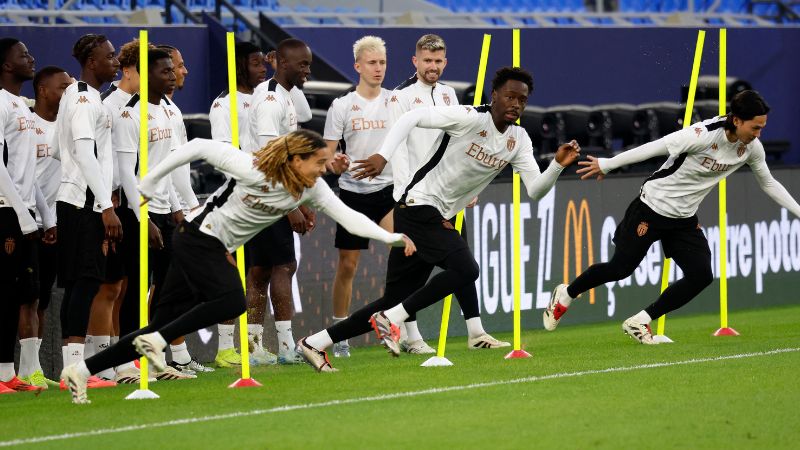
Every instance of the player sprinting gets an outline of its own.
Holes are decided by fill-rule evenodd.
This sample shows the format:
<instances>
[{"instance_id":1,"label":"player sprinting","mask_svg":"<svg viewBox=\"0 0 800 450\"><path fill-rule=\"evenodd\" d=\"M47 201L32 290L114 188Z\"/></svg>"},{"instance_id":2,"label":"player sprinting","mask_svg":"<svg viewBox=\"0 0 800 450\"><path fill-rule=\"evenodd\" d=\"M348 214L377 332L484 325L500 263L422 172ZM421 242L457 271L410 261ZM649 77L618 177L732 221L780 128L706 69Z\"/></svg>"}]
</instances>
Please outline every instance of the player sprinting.
<instances>
[{"instance_id":1,"label":"player sprinting","mask_svg":"<svg viewBox=\"0 0 800 450\"><path fill-rule=\"evenodd\" d=\"M336 342L365 333L372 327L392 355L400 355L398 325L412 314L433 304L460 288L475 290L475 282L479 274L478 266L467 244L447 219L461 210L490 183L499 172L509 164L520 174L530 198L539 199L551 189L563 169L577 159L580 147L574 141L559 147L554 160L542 174L533 156L532 143L525 130L515 124L526 104L533 85L531 74L520 68L503 68L498 70L492 82L492 104L476 108L465 106L441 106L415 109L402 116L390 131L379 152L355 167L360 177L377 176L403 141L415 127L438 128L445 132L439 145L429 159L420 163L394 210L394 231L406 233L417 244L418 252L408 259L393 249L389 257L384 296L354 313L347 319L327 329L299 341L298 348L309 363L319 371L333 371L324 349ZM474 343L487 342L486 331L468 328L470 348L475 348ZM444 270L428 279L434 265Z\"/></svg>"},{"instance_id":2,"label":"player sprinting","mask_svg":"<svg viewBox=\"0 0 800 450\"><path fill-rule=\"evenodd\" d=\"M688 303L712 282L711 256L708 242L700 227L696 213L701 202L720 181L745 164L750 167L760 187L781 206L800 217L800 206L780 183L773 178L766 164L763 145L758 138L766 125L769 106L757 92L748 90L733 96L730 114L704 121L608 159L588 156L589 161L579 162L582 179L597 177L600 181L610 170L656 157L669 156L661 168L645 180L638 194L629 206L614 235L615 253L609 262L592 265L568 285L563 283L554 289L550 302L543 314L544 327L548 330L554 330L576 297L587 291L604 283L628 277L639 264L652 244L660 240L666 257L672 258L685 276L668 287L655 302L622 323L622 331L643 344L654 344L649 322Z\"/></svg>"},{"instance_id":3,"label":"player sprinting","mask_svg":"<svg viewBox=\"0 0 800 450\"><path fill-rule=\"evenodd\" d=\"M122 338L118 344L85 361L66 367L61 375L68 381L74 403L87 403L86 384L89 375L135 357L137 352L147 357L155 370L163 370L164 363L159 354L172 339L242 314L246 308L246 300L232 253L261 230L302 204L309 203L347 227L352 232L396 246L404 247L404 253L410 255L415 251L414 243L404 235L385 231L361 214L352 210L342 203L320 177L324 174L330 154L322 137L312 131L299 130L273 140L265 147L251 155L226 144L210 140L195 139L173 152L142 180L139 191L146 198L153 198L158 186L176 167L200 158L229 176L229 180L210 197L203 208L191 214L179 225L174 241L174 263L170 267L160 301L154 305L153 318L149 326Z\"/></svg>"}]
</instances>

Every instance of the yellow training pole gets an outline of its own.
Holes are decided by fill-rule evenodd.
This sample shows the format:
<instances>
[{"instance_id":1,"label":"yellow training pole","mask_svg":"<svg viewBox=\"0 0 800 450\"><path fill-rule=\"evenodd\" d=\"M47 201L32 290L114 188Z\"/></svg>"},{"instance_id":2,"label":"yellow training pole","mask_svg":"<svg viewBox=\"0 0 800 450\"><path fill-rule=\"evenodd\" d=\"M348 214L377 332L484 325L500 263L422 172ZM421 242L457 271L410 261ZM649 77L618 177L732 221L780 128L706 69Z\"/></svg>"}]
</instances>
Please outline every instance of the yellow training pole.
<instances>
[{"instance_id":1,"label":"yellow training pole","mask_svg":"<svg viewBox=\"0 0 800 450\"><path fill-rule=\"evenodd\" d=\"M520 206L521 198L520 175L515 171L513 175L512 190L513 212L512 266L513 306L513 331L514 335L513 350L504 357L507 359L531 357L530 354L521 349L521 251L519 243L521 242L521 223ZM519 28L512 31L512 67L521 67L520 32ZM517 125L521 121L517 119Z\"/></svg>"},{"instance_id":2,"label":"yellow training pole","mask_svg":"<svg viewBox=\"0 0 800 450\"><path fill-rule=\"evenodd\" d=\"M140 78L139 98L140 112L139 155L139 175L141 180L147 175L148 169L148 69L148 30L139 30L139 56ZM149 252L148 205L141 197L140 202L139 243L139 285L140 297L139 301L140 329L148 326L149 265L148 256ZM140 380L139 389L128 395L125 399L140 399L159 398L158 395L149 390L149 379L148 362L146 357L140 357Z\"/></svg>"},{"instance_id":3,"label":"yellow training pole","mask_svg":"<svg viewBox=\"0 0 800 450\"><path fill-rule=\"evenodd\" d=\"M719 184L719 222L720 238L719 255L720 261L719 265L720 269L720 328L714 334L714 336L735 336L739 334L735 329L728 327L728 308L727 304L728 296L727 263L727 207L726 180L724 177ZM727 96L726 63L727 36L725 27L719 30L719 115L722 116L726 115Z\"/></svg>"},{"instance_id":4,"label":"yellow training pole","mask_svg":"<svg viewBox=\"0 0 800 450\"><path fill-rule=\"evenodd\" d=\"M453 364L445 357L445 352L450 313L452 298L452 293L444 299L439 339L437 349L437 353L435 357L431 357L422 364L423 367L441 366L449 366ZM483 88L485 80L485 75L491 40L491 35L484 34L481 54L474 98L473 106L479 106L483 95ZM464 213L462 209L457 215L456 220L456 229L460 235L463 225L463 217Z\"/></svg>"},{"instance_id":5,"label":"yellow training pole","mask_svg":"<svg viewBox=\"0 0 800 450\"><path fill-rule=\"evenodd\" d=\"M691 77L683 123L685 129L691 125L692 113L702 56L705 35L705 31L699 30L698 34ZM673 342L664 335L666 314L658 318L656 336L660 342ZM670 259L665 258L663 265L661 290L662 294L669 284Z\"/></svg>"},{"instance_id":6,"label":"yellow training pole","mask_svg":"<svg viewBox=\"0 0 800 450\"><path fill-rule=\"evenodd\" d=\"M239 134L237 88L235 57L235 37L233 32L226 32L227 54L228 90L230 109L231 146L239 148ZM249 349L247 329L247 310L239 317L239 326L241 365L241 378L228 387L247 387L260 386L262 385L250 377L249 353ZM246 292L246 282L244 252L243 246L236 250L236 256L237 268L242 282L243 288Z\"/></svg>"}]
</instances>

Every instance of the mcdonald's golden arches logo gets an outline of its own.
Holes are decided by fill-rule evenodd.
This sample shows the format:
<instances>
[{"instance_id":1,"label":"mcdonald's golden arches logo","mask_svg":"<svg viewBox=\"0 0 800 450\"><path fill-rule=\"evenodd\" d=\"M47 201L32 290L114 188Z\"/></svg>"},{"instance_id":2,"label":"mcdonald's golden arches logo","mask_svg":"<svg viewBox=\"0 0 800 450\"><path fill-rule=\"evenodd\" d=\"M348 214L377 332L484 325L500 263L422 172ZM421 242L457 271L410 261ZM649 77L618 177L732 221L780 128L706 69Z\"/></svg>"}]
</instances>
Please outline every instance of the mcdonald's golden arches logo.
<instances>
[{"instance_id":1,"label":"mcdonald's golden arches logo","mask_svg":"<svg viewBox=\"0 0 800 450\"><path fill-rule=\"evenodd\" d=\"M590 209L587 201L583 198L578 209L573 200L569 200L566 213L564 235L564 254L563 279L565 284L569 283L570 248L571 236L574 236L575 276L579 275L583 269L583 242L584 224L586 229L587 263L586 267L591 266L594 262ZM595 289L589 290L590 300L590 304L595 304Z\"/></svg>"}]
</instances>

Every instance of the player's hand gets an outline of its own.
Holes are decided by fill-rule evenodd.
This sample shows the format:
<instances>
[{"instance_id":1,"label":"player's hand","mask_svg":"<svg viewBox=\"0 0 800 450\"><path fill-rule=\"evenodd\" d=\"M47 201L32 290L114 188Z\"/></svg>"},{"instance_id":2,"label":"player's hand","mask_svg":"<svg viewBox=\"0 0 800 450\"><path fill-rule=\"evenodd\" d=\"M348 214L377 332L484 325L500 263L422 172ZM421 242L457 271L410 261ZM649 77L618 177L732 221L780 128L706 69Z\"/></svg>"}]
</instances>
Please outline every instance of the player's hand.
<instances>
[{"instance_id":1,"label":"player's hand","mask_svg":"<svg viewBox=\"0 0 800 450\"><path fill-rule=\"evenodd\" d=\"M148 219L148 233L149 247L158 250L163 250L164 246L163 238L160 230L152 221Z\"/></svg>"},{"instance_id":2,"label":"player's hand","mask_svg":"<svg viewBox=\"0 0 800 450\"><path fill-rule=\"evenodd\" d=\"M151 199L151 198L142 194L142 200L139 205L140 207L148 203Z\"/></svg>"},{"instance_id":3,"label":"player's hand","mask_svg":"<svg viewBox=\"0 0 800 450\"><path fill-rule=\"evenodd\" d=\"M55 226L46 230L42 239L42 241L46 244L55 244L57 241L57 227Z\"/></svg>"},{"instance_id":4,"label":"player's hand","mask_svg":"<svg viewBox=\"0 0 800 450\"><path fill-rule=\"evenodd\" d=\"M113 208L107 208L102 213L102 219L105 230L105 237L113 241L121 241L123 237L123 233L121 223Z\"/></svg>"},{"instance_id":5,"label":"player's hand","mask_svg":"<svg viewBox=\"0 0 800 450\"><path fill-rule=\"evenodd\" d=\"M406 257L410 256L416 252L416 247L413 241L408 237L404 234L402 236L405 246L404 253Z\"/></svg>"},{"instance_id":6,"label":"player's hand","mask_svg":"<svg viewBox=\"0 0 800 450\"><path fill-rule=\"evenodd\" d=\"M353 177L358 180L366 178L372 179L381 174L385 167L387 162L380 154L374 154L363 160L359 160L355 161L356 166L352 169L354 173Z\"/></svg>"},{"instance_id":7,"label":"player's hand","mask_svg":"<svg viewBox=\"0 0 800 450\"><path fill-rule=\"evenodd\" d=\"M287 214L290 223L291 229L295 232L300 234L304 234L307 230L307 225L305 216L299 208L296 209Z\"/></svg>"},{"instance_id":8,"label":"player's hand","mask_svg":"<svg viewBox=\"0 0 800 450\"><path fill-rule=\"evenodd\" d=\"M342 153L336 153L332 159L328 163L327 167L330 172L334 174L339 175L345 172L349 167L350 163L350 159L346 154Z\"/></svg>"},{"instance_id":9,"label":"player's hand","mask_svg":"<svg viewBox=\"0 0 800 450\"><path fill-rule=\"evenodd\" d=\"M299 207L299 208L305 219L306 223L306 231L311 232L315 227L315 220L316 216L314 211L307 207L303 205Z\"/></svg>"},{"instance_id":10,"label":"player's hand","mask_svg":"<svg viewBox=\"0 0 800 450\"><path fill-rule=\"evenodd\" d=\"M587 154L588 161L579 161L577 165L582 166L576 172L581 175L581 179L588 179L596 176L597 180L601 180L606 176L603 172L600 167L598 158Z\"/></svg>"},{"instance_id":11,"label":"player's hand","mask_svg":"<svg viewBox=\"0 0 800 450\"><path fill-rule=\"evenodd\" d=\"M562 144L557 150L555 158L558 163L563 167L568 167L577 160L580 156L580 147L577 141L573 140L568 143Z\"/></svg>"},{"instance_id":12,"label":"player's hand","mask_svg":"<svg viewBox=\"0 0 800 450\"><path fill-rule=\"evenodd\" d=\"M475 196L466 206L466 208L472 208L477 204L478 200L478 196Z\"/></svg>"},{"instance_id":13,"label":"player's hand","mask_svg":"<svg viewBox=\"0 0 800 450\"><path fill-rule=\"evenodd\" d=\"M270 50L265 56L265 62L271 67L273 71L277 71L277 54L276 50Z\"/></svg>"},{"instance_id":14,"label":"player's hand","mask_svg":"<svg viewBox=\"0 0 800 450\"><path fill-rule=\"evenodd\" d=\"M184 221L185 217L183 212L184 211L181 210L173 212L173 218L175 225L177 225Z\"/></svg>"}]
</instances>

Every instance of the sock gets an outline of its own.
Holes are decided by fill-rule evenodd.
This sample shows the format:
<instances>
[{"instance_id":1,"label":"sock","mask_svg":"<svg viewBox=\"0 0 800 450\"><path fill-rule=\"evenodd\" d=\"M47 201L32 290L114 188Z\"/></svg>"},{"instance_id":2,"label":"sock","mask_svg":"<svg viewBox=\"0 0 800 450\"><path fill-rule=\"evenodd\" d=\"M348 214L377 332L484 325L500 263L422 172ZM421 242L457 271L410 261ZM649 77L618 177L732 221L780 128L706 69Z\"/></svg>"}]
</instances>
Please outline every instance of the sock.
<instances>
[{"instance_id":1,"label":"sock","mask_svg":"<svg viewBox=\"0 0 800 450\"><path fill-rule=\"evenodd\" d=\"M404 322L406 327L407 337L407 342L412 342L424 339L419 331L417 321L412 321L410 322Z\"/></svg>"},{"instance_id":2,"label":"sock","mask_svg":"<svg viewBox=\"0 0 800 450\"><path fill-rule=\"evenodd\" d=\"M61 350L62 348L62 363L63 367L69 366L68 349L67 345L62 345Z\"/></svg>"},{"instance_id":3,"label":"sock","mask_svg":"<svg viewBox=\"0 0 800 450\"><path fill-rule=\"evenodd\" d=\"M170 345L170 349L172 353L172 360L179 364L188 364L192 360L187 348L186 341L178 345Z\"/></svg>"},{"instance_id":4,"label":"sock","mask_svg":"<svg viewBox=\"0 0 800 450\"><path fill-rule=\"evenodd\" d=\"M568 308L571 304L571 303L574 299L569 293L567 287L566 287L558 293L557 298L558 302L563 306Z\"/></svg>"},{"instance_id":5,"label":"sock","mask_svg":"<svg viewBox=\"0 0 800 450\"><path fill-rule=\"evenodd\" d=\"M8 363L0 363L0 381L5 382L9 381L16 376L14 369L14 362Z\"/></svg>"},{"instance_id":6,"label":"sock","mask_svg":"<svg viewBox=\"0 0 800 450\"><path fill-rule=\"evenodd\" d=\"M398 324L404 322L409 316L408 312L405 309L401 303L388 310L384 311L385 316L393 323Z\"/></svg>"},{"instance_id":7,"label":"sock","mask_svg":"<svg viewBox=\"0 0 800 450\"><path fill-rule=\"evenodd\" d=\"M221 351L229 349L234 348L233 339L234 329L234 325L218 324L218 351Z\"/></svg>"},{"instance_id":8,"label":"sock","mask_svg":"<svg viewBox=\"0 0 800 450\"><path fill-rule=\"evenodd\" d=\"M116 367L115 370L118 373L126 370L133 369L138 370L135 365L133 361L132 361L125 363Z\"/></svg>"},{"instance_id":9,"label":"sock","mask_svg":"<svg viewBox=\"0 0 800 450\"><path fill-rule=\"evenodd\" d=\"M88 379L91 375L85 363L85 361L80 361L77 365L76 369L81 376Z\"/></svg>"},{"instance_id":10,"label":"sock","mask_svg":"<svg viewBox=\"0 0 800 450\"><path fill-rule=\"evenodd\" d=\"M20 348L19 371L18 373L19 377L28 377L35 371L35 360L37 355L36 348L36 342L37 338L32 338L20 339Z\"/></svg>"},{"instance_id":11,"label":"sock","mask_svg":"<svg viewBox=\"0 0 800 450\"><path fill-rule=\"evenodd\" d=\"M110 345L110 336L106 335L107 336L94 336L92 341L92 345L94 348L94 354L99 353L107 349Z\"/></svg>"},{"instance_id":12,"label":"sock","mask_svg":"<svg viewBox=\"0 0 800 450\"><path fill-rule=\"evenodd\" d=\"M41 338L36 338L37 340L37 348L36 346L37 352L38 352L40 348L43 341Z\"/></svg>"},{"instance_id":13,"label":"sock","mask_svg":"<svg viewBox=\"0 0 800 450\"><path fill-rule=\"evenodd\" d=\"M42 340L41 338L36 338L36 348L34 364L34 372L39 371L43 372L43 370L40 363L39 352L41 346Z\"/></svg>"},{"instance_id":14,"label":"sock","mask_svg":"<svg viewBox=\"0 0 800 450\"><path fill-rule=\"evenodd\" d=\"M645 324L649 324L652 320L651 316L645 311L643 310L631 317L633 319L640 323Z\"/></svg>"},{"instance_id":15,"label":"sock","mask_svg":"<svg viewBox=\"0 0 800 450\"><path fill-rule=\"evenodd\" d=\"M110 336L110 346L112 346L119 342L119 336Z\"/></svg>"},{"instance_id":16,"label":"sock","mask_svg":"<svg viewBox=\"0 0 800 450\"><path fill-rule=\"evenodd\" d=\"M159 332L155 332L150 334L150 337L154 340L154 344L163 351L167 346L167 342Z\"/></svg>"},{"instance_id":17,"label":"sock","mask_svg":"<svg viewBox=\"0 0 800 450\"><path fill-rule=\"evenodd\" d=\"M67 346L67 365L77 364L84 359L84 355L85 345L81 343L68 343Z\"/></svg>"},{"instance_id":18,"label":"sock","mask_svg":"<svg viewBox=\"0 0 800 450\"><path fill-rule=\"evenodd\" d=\"M318 350L323 350L332 345L334 343L326 329L320 332L306 338L306 343L311 346Z\"/></svg>"},{"instance_id":19,"label":"sock","mask_svg":"<svg viewBox=\"0 0 800 450\"><path fill-rule=\"evenodd\" d=\"M86 335L84 343L84 359L93 356L96 352L96 347L94 344L95 336L91 335Z\"/></svg>"},{"instance_id":20,"label":"sock","mask_svg":"<svg viewBox=\"0 0 800 450\"><path fill-rule=\"evenodd\" d=\"M487 333L486 332L483 327L480 317L473 317L465 321L467 327L468 335L470 338L474 338Z\"/></svg>"},{"instance_id":21,"label":"sock","mask_svg":"<svg viewBox=\"0 0 800 450\"><path fill-rule=\"evenodd\" d=\"M291 320L284 321L276 321L275 324L277 333L279 353L285 353L293 351L295 347L291 326Z\"/></svg>"},{"instance_id":22,"label":"sock","mask_svg":"<svg viewBox=\"0 0 800 450\"><path fill-rule=\"evenodd\" d=\"M248 342L252 348L252 351L255 352L261 350L263 351L263 325L259 324L248 324Z\"/></svg>"}]
</instances>

